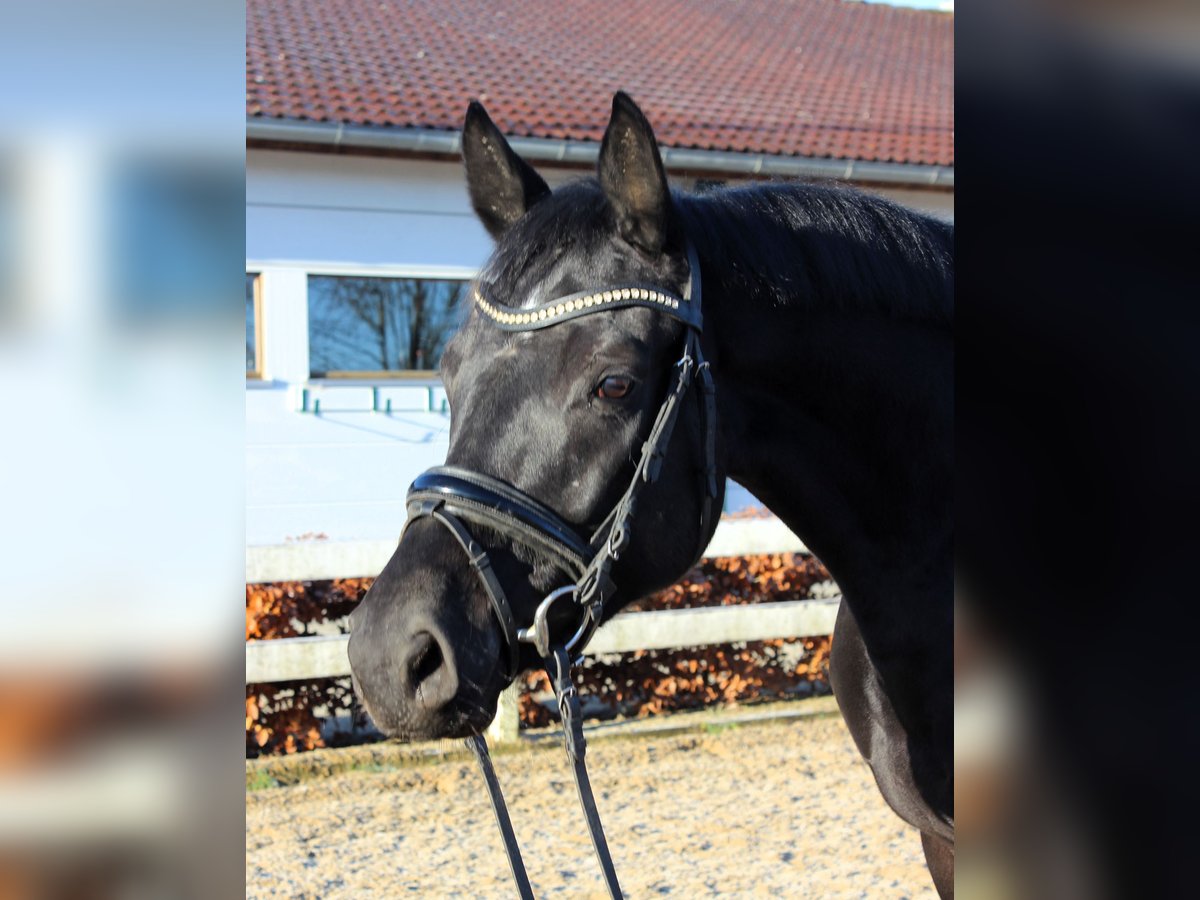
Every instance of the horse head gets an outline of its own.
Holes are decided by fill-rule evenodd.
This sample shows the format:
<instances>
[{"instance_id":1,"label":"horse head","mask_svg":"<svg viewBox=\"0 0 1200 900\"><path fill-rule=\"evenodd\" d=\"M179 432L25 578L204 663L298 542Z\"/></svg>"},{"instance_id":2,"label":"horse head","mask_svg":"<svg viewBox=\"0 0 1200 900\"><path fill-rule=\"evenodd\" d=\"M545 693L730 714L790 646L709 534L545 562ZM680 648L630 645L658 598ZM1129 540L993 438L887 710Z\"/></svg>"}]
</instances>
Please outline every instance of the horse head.
<instances>
[{"instance_id":1,"label":"horse head","mask_svg":"<svg viewBox=\"0 0 1200 900\"><path fill-rule=\"evenodd\" d=\"M349 653L356 689L379 727L404 739L462 736L480 731L494 716L499 693L517 672L540 662L538 649L524 642L516 647L500 606L508 605L516 625L529 626L541 606L549 633L560 644L576 629L581 611L572 603L544 604L547 595L578 580L611 538L615 550L603 564L610 583L598 595L597 622L631 601L676 580L692 565L711 533L725 473L717 470L710 391L707 404L679 375L700 358L698 310L699 272L672 200L653 132L641 112L625 94L617 94L600 151L596 176L554 189L514 152L480 105L470 104L462 136L470 202L497 245L473 286L471 309L443 355L442 376L452 412L447 464L419 479L410 498L410 517L397 549L352 617ZM644 445L656 434L671 393L679 394L659 457L647 463ZM623 500L644 480L620 541L611 534ZM439 517L439 489L455 485L459 514ZM508 519L470 511L503 506L513 497L518 512ZM579 537L564 550L542 537L557 530Z\"/></svg>"}]
</instances>

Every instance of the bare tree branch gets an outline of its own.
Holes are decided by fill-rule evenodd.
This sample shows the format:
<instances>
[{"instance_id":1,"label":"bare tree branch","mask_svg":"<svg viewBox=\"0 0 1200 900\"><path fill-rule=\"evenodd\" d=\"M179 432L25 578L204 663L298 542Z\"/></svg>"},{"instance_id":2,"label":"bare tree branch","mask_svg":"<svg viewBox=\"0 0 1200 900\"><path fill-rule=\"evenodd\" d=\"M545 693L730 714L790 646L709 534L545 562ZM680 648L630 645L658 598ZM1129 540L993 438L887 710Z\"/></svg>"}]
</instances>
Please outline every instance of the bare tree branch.
<instances>
[{"instance_id":1,"label":"bare tree branch","mask_svg":"<svg viewBox=\"0 0 1200 900\"><path fill-rule=\"evenodd\" d=\"M313 371L434 370L457 321L459 304L464 291L464 282L450 280L312 276L309 287L310 364Z\"/></svg>"}]
</instances>

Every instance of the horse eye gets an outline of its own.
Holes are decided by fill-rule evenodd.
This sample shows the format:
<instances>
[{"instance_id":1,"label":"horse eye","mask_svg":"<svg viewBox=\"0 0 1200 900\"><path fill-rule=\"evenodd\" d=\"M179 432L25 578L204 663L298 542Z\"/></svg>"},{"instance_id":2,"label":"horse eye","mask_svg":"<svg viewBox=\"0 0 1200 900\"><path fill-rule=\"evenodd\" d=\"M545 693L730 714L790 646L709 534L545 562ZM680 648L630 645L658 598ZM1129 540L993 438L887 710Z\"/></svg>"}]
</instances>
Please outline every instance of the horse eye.
<instances>
[{"instance_id":1,"label":"horse eye","mask_svg":"<svg viewBox=\"0 0 1200 900\"><path fill-rule=\"evenodd\" d=\"M626 376L615 375L604 378L595 391L595 396L606 399L622 399L632 391L634 384L634 380Z\"/></svg>"}]
</instances>

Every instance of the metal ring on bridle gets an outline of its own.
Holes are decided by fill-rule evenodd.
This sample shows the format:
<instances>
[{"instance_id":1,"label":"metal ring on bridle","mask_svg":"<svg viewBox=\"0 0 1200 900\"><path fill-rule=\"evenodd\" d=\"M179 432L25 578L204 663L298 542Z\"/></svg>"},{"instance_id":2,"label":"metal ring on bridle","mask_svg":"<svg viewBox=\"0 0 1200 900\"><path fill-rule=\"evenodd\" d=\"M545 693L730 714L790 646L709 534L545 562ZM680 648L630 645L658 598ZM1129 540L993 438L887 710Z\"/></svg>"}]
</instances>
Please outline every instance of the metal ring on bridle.
<instances>
[{"instance_id":1,"label":"metal ring on bridle","mask_svg":"<svg viewBox=\"0 0 1200 900\"><path fill-rule=\"evenodd\" d=\"M535 611L532 626L518 630L517 635L519 641L532 644L536 647L540 657L545 658L550 655L550 640L548 614L555 601L564 596L578 594L580 586L572 584L556 589L548 594L539 604ZM563 647L569 652L576 645L590 624L590 619L586 614L577 631Z\"/></svg>"}]
</instances>

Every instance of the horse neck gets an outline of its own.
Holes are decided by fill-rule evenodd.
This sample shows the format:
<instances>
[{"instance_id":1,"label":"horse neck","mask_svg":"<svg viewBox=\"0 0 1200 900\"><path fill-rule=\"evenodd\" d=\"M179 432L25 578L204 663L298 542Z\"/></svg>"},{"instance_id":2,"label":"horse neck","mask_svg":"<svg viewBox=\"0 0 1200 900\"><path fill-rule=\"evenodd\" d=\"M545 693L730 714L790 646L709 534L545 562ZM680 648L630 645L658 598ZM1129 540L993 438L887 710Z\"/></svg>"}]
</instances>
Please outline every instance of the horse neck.
<instances>
[{"instance_id":1,"label":"horse neck","mask_svg":"<svg viewBox=\"0 0 1200 900\"><path fill-rule=\"evenodd\" d=\"M909 631L902 623L920 605L949 606L951 585L952 421L952 332L944 321L889 316L878 311L848 312L804 300L782 305L777 298L730 291L719 275L707 279L704 298L707 336L716 379L721 429L729 475L749 489L806 542L838 580L870 646L872 631L895 638ZM723 258L715 270L737 268L737 261Z\"/></svg>"}]
</instances>

